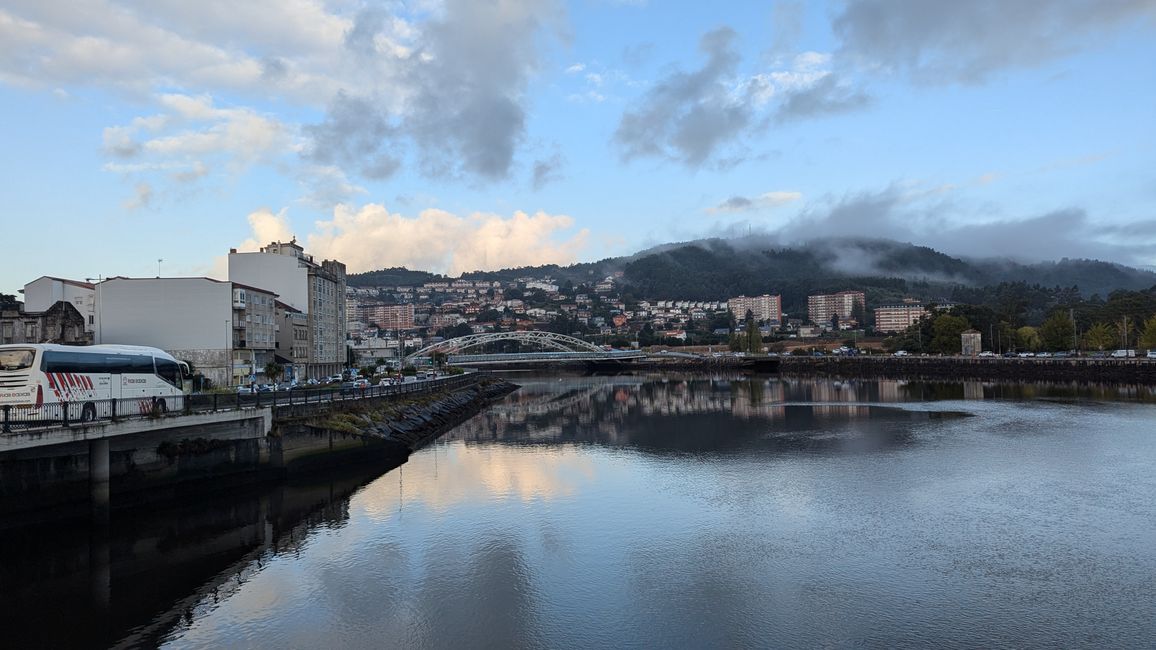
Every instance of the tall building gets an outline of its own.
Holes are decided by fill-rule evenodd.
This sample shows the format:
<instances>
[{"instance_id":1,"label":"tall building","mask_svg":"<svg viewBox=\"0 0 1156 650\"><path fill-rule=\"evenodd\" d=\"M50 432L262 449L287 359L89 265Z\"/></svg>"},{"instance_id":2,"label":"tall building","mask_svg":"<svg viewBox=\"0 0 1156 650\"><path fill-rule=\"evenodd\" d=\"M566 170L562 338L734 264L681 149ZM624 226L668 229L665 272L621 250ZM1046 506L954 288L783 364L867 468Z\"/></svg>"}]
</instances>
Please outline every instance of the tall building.
<instances>
[{"instance_id":1,"label":"tall building","mask_svg":"<svg viewBox=\"0 0 1156 650\"><path fill-rule=\"evenodd\" d=\"M744 319L747 311L751 311L756 321L765 321L772 325L776 326L780 324L782 319L781 302L781 295L765 295L753 297L740 296L728 299L727 306L738 321Z\"/></svg>"},{"instance_id":2,"label":"tall building","mask_svg":"<svg viewBox=\"0 0 1156 650\"><path fill-rule=\"evenodd\" d=\"M392 331L410 329L414 329L414 304L386 305L382 304L364 305L359 311L358 316L361 321L377 325L380 329Z\"/></svg>"},{"instance_id":3,"label":"tall building","mask_svg":"<svg viewBox=\"0 0 1156 650\"><path fill-rule=\"evenodd\" d=\"M254 253L241 253L231 250L228 259L230 280L268 288L276 292L283 303L305 314L308 326L309 344L306 372L308 377L316 378L339 373L346 365L346 267L340 261L326 260L319 263L293 240L287 243L274 241Z\"/></svg>"},{"instance_id":4,"label":"tall building","mask_svg":"<svg viewBox=\"0 0 1156 650\"><path fill-rule=\"evenodd\" d=\"M838 315L839 323L846 323L855 321L856 304L861 309L865 309L865 293L860 291L844 291L833 294L808 295L808 316L811 321L818 324L830 323L833 316Z\"/></svg>"},{"instance_id":5,"label":"tall building","mask_svg":"<svg viewBox=\"0 0 1156 650\"><path fill-rule=\"evenodd\" d=\"M96 343L146 345L163 349L179 359L192 362L195 368L217 385L232 385L276 379L265 376L264 367L275 360L274 352L276 343L275 293L251 286L201 277L179 278L133 278L115 277L96 284Z\"/></svg>"},{"instance_id":6,"label":"tall building","mask_svg":"<svg viewBox=\"0 0 1156 650\"><path fill-rule=\"evenodd\" d=\"M875 318L875 331L880 332L901 332L911 325L917 322L928 313L925 306L917 302L908 302L898 305L880 306L874 310Z\"/></svg>"}]
</instances>

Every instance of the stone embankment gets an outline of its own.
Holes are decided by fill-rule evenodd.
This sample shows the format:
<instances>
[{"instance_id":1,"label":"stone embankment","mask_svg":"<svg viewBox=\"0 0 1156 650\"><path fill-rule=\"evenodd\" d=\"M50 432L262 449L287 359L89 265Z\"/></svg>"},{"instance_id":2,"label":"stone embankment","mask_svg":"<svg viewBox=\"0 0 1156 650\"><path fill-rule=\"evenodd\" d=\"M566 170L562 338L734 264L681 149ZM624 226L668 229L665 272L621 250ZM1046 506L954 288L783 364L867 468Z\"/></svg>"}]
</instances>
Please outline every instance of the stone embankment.
<instances>
[{"instance_id":1,"label":"stone embankment","mask_svg":"<svg viewBox=\"0 0 1156 650\"><path fill-rule=\"evenodd\" d=\"M785 375L901 379L1070 382L1104 384L1131 384L1156 385L1156 362L1143 359L1070 359L922 357L803 357L783 356L778 370Z\"/></svg>"},{"instance_id":2,"label":"stone embankment","mask_svg":"<svg viewBox=\"0 0 1156 650\"><path fill-rule=\"evenodd\" d=\"M504 397L519 387L502 379L490 378L450 392L418 396L411 399L352 406L342 412L315 419L304 426L316 431L323 431L364 438L400 448L407 454L420 447L444 432L476 414L493 402Z\"/></svg>"}]
</instances>

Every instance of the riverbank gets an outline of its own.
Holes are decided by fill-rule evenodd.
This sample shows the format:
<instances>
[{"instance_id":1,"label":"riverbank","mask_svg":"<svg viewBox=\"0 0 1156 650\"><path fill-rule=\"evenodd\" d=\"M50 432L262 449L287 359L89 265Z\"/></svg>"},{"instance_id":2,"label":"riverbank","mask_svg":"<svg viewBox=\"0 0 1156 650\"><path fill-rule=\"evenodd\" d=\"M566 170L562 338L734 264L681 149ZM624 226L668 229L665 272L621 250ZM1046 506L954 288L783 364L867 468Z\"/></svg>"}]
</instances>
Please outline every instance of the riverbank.
<instances>
[{"instance_id":1,"label":"riverbank","mask_svg":"<svg viewBox=\"0 0 1156 650\"><path fill-rule=\"evenodd\" d=\"M147 432L111 439L104 500L114 508L136 507L197 498L205 494L232 490L244 485L274 481L329 468L365 464L401 464L417 448L518 388L504 379L480 375L467 382L458 382L437 392L394 395L331 403L328 408L277 415L269 432L247 428L184 428L179 433L157 434ZM89 445L83 441L0 455L0 513L20 516L7 519L7 523L89 515L95 495L91 483Z\"/></svg>"},{"instance_id":2,"label":"riverbank","mask_svg":"<svg viewBox=\"0 0 1156 650\"><path fill-rule=\"evenodd\" d=\"M1014 382L1045 382L1136 385L1156 385L1156 363L1145 360L1021 358L900 357L867 356L861 357L806 357L780 356L779 373L788 376L807 376L853 378L1001 381Z\"/></svg>"}]
</instances>

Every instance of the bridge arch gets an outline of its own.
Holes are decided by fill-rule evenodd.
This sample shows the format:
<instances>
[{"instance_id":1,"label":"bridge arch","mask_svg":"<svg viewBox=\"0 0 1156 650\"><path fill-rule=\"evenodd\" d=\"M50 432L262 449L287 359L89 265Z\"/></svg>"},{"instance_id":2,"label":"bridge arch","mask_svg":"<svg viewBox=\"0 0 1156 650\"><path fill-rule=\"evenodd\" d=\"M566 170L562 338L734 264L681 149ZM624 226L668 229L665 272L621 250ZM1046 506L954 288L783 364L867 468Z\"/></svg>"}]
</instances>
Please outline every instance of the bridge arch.
<instances>
[{"instance_id":1,"label":"bridge arch","mask_svg":"<svg viewBox=\"0 0 1156 650\"><path fill-rule=\"evenodd\" d=\"M428 356L436 352L451 353L459 353L468 349L499 341L510 341L542 347L563 352L604 352L603 348L583 340L571 336L544 331L516 331L512 332L497 332L468 335L449 339L426 346L404 357L407 363L417 358Z\"/></svg>"}]
</instances>

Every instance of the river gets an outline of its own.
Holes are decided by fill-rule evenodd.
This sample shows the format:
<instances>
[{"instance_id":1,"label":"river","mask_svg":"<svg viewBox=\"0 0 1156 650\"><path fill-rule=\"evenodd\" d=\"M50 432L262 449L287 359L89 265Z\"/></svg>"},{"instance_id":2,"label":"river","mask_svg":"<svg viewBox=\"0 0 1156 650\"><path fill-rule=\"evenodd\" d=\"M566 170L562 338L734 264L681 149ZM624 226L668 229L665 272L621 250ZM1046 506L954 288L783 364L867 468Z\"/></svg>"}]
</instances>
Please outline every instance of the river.
<instances>
[{"instance_id":1,"label":"river","mask_svg":"<svg viewBox=\"0 0 1156 650\"><path fill-rule=\"evenodd\" d=\"M308 648L312 647L503 648L983 647L1156 647L1156 393L1150 388L1093 389L1058 386L640 376L519 378L523 388L393 468L359 468L303 484L243 490L158 513L115 513L107 536L69 525L6 530L0 540L0 624L18 645Z\"/></svg>"}]
</instances>

